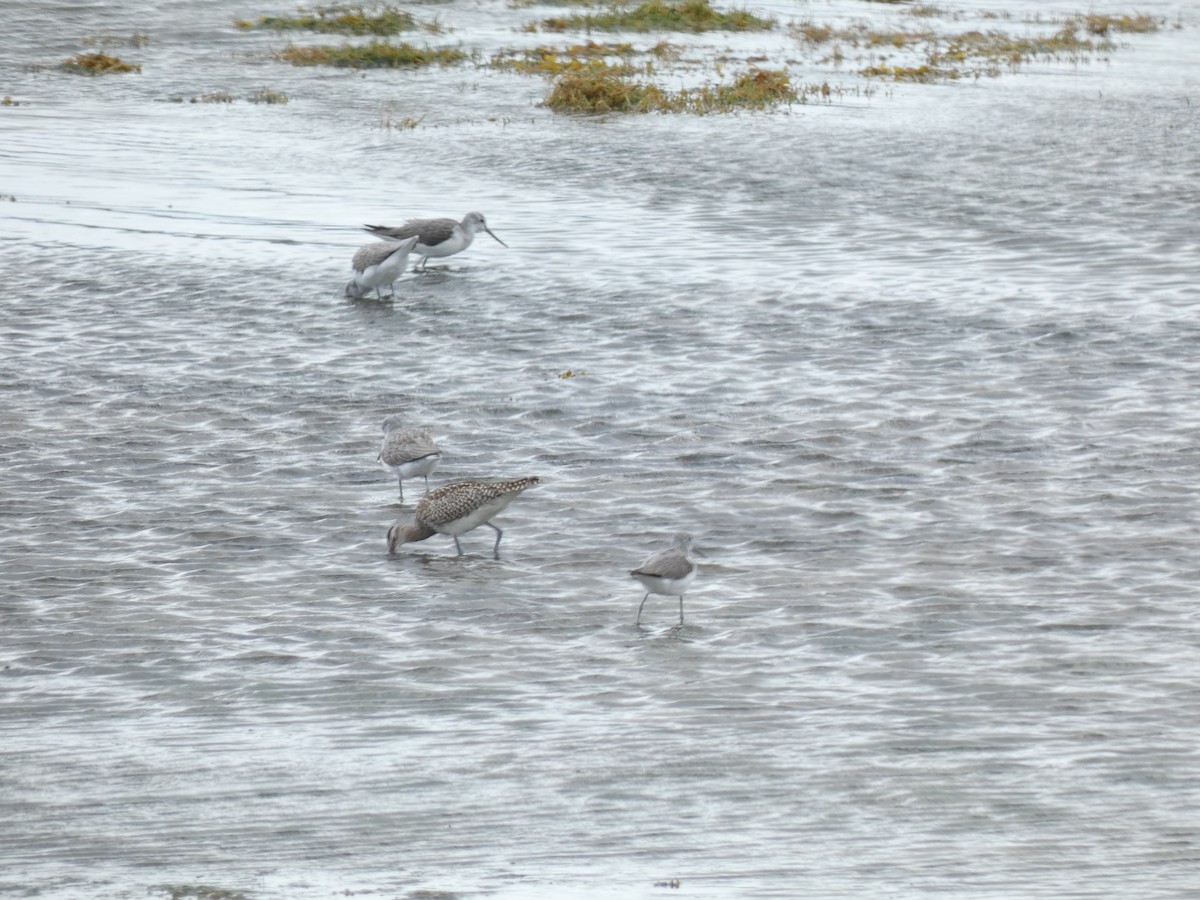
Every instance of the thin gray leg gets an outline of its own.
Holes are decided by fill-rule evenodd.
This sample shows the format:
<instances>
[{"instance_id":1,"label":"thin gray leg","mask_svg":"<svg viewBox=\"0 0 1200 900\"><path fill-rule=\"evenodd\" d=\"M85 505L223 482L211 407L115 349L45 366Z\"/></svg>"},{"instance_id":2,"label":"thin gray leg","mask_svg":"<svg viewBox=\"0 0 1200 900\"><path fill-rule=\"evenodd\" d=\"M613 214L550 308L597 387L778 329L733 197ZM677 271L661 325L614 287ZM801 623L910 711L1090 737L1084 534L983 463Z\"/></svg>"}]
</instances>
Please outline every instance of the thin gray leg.
<instances>
[{"instance_id":1,"label":"thin gray leg","mask_svg":"<svg viewBox=\"0 0 1200 900\"><path fill-rule=\"evenodd\" d=\"M457 550L457 555L461 556L463 553L457 536L452 536Z\"/></svg>"},{"instance_id":2,"label":"thin gray leg","mask_svg":"<svg viewBox=\"0 0 1200 900\"><path fill-rule=\"evenodd\" d=\"M642 613L644 605L650 594L651 593L647 592L640 604L638 610L637 619L634 625L640 625L640 620Z\"/></svg>"},{"instance_id":3,"label":"thin gray leg","mask_svg":"<svg viewBox=\"0 0 1200 900\"><path fill-rule=\"evenodd\" d=\"M684 620L683 605L683 595L680 595L679 599L680 615L680 624L683 624Z\"/></svg>"},{"instance_id":4,"label":"thin gray leg","mask_svg":"<svg viewBox=\"0 0 1200 900\"><path fill-rule=\"evenodd\" d=\"M428 493L429 489L428 475L425 475L424 477L426 488L426 494Z\"/></svg>"},{"instance_id":5,"label":"thin gray leg","mask_svg":"<svg viewBox=\"0 0 1200 900\"><path fill-rule=\"evenodd\" d=\"M500 528L489 522L488 521L487 525L497 532L497 536L494 548L494 559L500 559L498 550L502 536L502 532Z\"/></svg>"},{"instance_id":6,"label":"thin gray leg","mask_svg":"<svg viewBox=\"0 0 1200 900\"><path fill-rule=\"evenodd\" d=\"M398 478L399 488L399 498L401 503L403 503L403 489L402 478Z\"/></svg>"}]
</instances>

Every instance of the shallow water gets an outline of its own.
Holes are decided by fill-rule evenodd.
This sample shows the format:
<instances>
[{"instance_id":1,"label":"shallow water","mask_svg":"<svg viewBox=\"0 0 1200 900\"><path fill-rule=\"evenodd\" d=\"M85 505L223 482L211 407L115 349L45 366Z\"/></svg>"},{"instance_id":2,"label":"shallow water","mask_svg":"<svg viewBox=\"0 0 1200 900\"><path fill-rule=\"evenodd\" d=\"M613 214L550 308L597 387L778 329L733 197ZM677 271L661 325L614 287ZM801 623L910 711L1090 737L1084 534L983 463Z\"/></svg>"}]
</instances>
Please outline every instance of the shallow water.
<instances>
[{"instance_id":1,"label":"shallow water","mask_svg":"<svg viewBox=\"0 0 1200 900\"><path fill-rule=\"evenodd\" d=\"M291 69L265 56L279 36L236 32L231 20L280 9L212 3L10 5L0 88L22 105L0 108L1 276L0 712L0 894L54 898L164 896L200 884L257 897L646 897L1192 896L1200 857L1198 517L1200 162L1200 18L1178 3L1141 4L1173 24L1088 65L1045 64L975 83L883 86L867 97L850 71L830 75L785 34L683 38L690 46L793 53L797 78L827 77L849 90L831 102L753 116L577 118L540 109L544 81L470 66L416 73ZM395 411L433 429L446 454L434 479L544 477L500 516L502 561L490 560L490 530L465 535L462 559L444 536L385 555L385 529L410 512L375 459L381 420ZM392 304L341 298L361 223L482 210L508 250L484 236L444 268L399 282ZM692 531L706 556L678 628L674 598L651 597L641 629L632 625L641 590L625 573L678 530ZM513 30L543 11L490 3L417 6L455 30L441 39L489 55L504 46L560 41ZM139 32L152 42L116 52L145 66L142 75L87 79L29 67L79 52L81 37ZM901 16L876 3L765 6L782 20ZM289 94L287 106L170 102L222 89L242 98L264 84ZM422 118L417 129L381 128L385 116ZM999 3L1017 18L1041 4Z\"/></svg>"}]
</instances>

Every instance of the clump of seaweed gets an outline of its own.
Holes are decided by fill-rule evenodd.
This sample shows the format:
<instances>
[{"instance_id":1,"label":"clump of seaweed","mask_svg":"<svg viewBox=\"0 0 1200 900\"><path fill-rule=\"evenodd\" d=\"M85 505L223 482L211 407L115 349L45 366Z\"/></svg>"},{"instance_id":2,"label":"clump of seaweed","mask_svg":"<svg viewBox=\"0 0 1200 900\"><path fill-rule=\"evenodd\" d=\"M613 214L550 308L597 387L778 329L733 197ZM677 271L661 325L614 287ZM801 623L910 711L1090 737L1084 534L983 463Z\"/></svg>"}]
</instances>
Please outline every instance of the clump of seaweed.
<instances>
[{"instance_id":1,"label":"clump of seaweed","mask_svg":"<svg viewBox=\"0 0 1200 900\"><path fill-rule=\"evenodd\" d=\"M703 114L711 112L723 112L739 109L762 109L783 103L795 102L799 97L785 71L753 68L730 83L708 86L698 89L680 91L679 101L687 111Z\"/></svg>"},{"instance_id":2,"label":"clump of seaweed","mask_svg":"<svg viewBox=\"0 0 1200 900\"><path fill-rule=\"evenodd\" d=\"M775 20L761 18L744 9L734 9L727 13L715 10L707 0L682 0L672 4L664 0L644 0L633 8L614 3L606 11L546 19L541 22L542 30L559 32L567 30L638 31L674 31L685 32L770 30L775 27Z\"/></svg>"},{"instance_id":3,"label":"clump of seaweed","mask_svg":"<svg viewBox=\"0 0 1200 900\"><path fill-rule=\"evenodd\" d=\"M875 33L864 29L851 43L855 46L917 49L922 58L899 64L885 57L859 69L863 77L925 83L971 77L997 77L1003 70L1016 71L1023 66L1039 60L1079 63L1114 50L1116 46L1107 36L1113 32L1154 30L1162 25L1161 21L1148 16L1106 16L1088 14L1050 20L1058 29L1048 34L1016 36L1004 30L973 30L947 35L928 33Z\"/></svg>"},{"instance_id":4,"label":"clump of seaweed","mask_svg":"<svg viewBox=\"0 0 1200 900\"><path fill-rule=\"evenodd\" d=\"M565 74L557 80L544 105L555 111L570 111L594 113L617 112L649 112L662 109L665 102L665 94L661 89L653 85L631 81L607 71L585 71Z\"/></svg>"},{"instance_id":5,"label":"clump of seaweed","mask_svg":"<svg viewBox=\"0 0 1200 900\"><path fill-rule=\"evenodd\" d=\"M398 116L394 103L386 103L380 110L380 118L379 127L386 130L413 130L421 124L423 117L405 116Z\"/></svg>"},{"instance_id":6,"label":"clump of seaweed","mask_svg":"<svg viewBox=\"0 0 1200 900\"><path fill-rule=\"evenodd\" d=\"M239 891L220 888L207 885L186 885L167 885L159 886L155 890L165 892L169 895L169 900L248 900L245 894Z\"/></svg>"},{"instance_id":7,"label":"clump of seaweed","mask_svg":"<svg viewBox=\"0 0 1200 900\"><path fill-rule=\"evenodd\" d=\"M338 4L308 9L301 7L295 16L260 16L257 22L241 19L235 21L236 27L246 30L257 28L280 31L291 30L305 30L320 33L389 36L420 27L415 18L408 12L386 3L376 3L369 6Z\"/></svg>"},{"instance_id":8,"label":"clump of seaweed","mask_svg":"<svg viewBox=\"0 0 1200 900\"><path fill-rule=\"evenodd\" d=\"M61 65L62 70L76 74L97 75L103 74L141 72L142 68L140 64L126 63L118 57L101 52L79 54L65 61Z\"/></svg>"},{"instance_id":9,"label":"clump of seaweed","mask_svg":"<svg viewBox=\"0 0 1200 900\"><path fill-rule=\"evenodd\" d=\"M753 68L730 83L711 85L671 92L654 85L634 81L609 71L589 71L568 73L557 80L544 105L554 110L591 113L624 112L644 113L655 112L686 112L700 115L749 109L762 109L800 99L801 95L792 85L785 71ZM823 87L814 87L811 92L829 94L828 84Z\"/></svg>"},{"instance_id":10,"label":"clump of seaweed","mask_svg":"<svg viewBox=\"0 0 1200 900\"><path fill-rule=\"evenodd\" d=\"M865 77L924 83L930 83L941 80L953 80L959 77L960 73L957 69L949 68L935 68L927 64L916 66L903 66L878 64L865 67L859 70L859 74Z\"/></svg>"},{"instance_id":11,"label":"clump of seaweed","mask_svg":"<svg viewBox=\"0 0 1200 900\"><path fill-rule=\"evenodd\" d=\"M1082 27L1090 34L1101 36L1114 32L1131 33L1148 33L1158 31L1164 21L1145 14L1127 15L1086 14L1068 22Z\"/></svg>"},{"instance_id":12,"label":"clump of seaweed","mask_svg":"<svg viewBox=\"0 0 1200 900\"><path fill-rule=\"evenodd\" d=\"M819 25L809 20L790 23L788 27L789 33L794 37L807 43L818 44L830 41L836 35L833 26L829 24Z\"/></svg>"},{"instance_id":13,"label":"clump of seaweed","mask_svg":"<svg viewBox=\"0 0 1200 900\"><path fill-rule=\"evenodd\" d=\"M82 46L97 46L106 47L129 46L135 48L142 48L151 42L148 34L141 32L134 32L128 38L109 34L91 35L85 37L81 40Z\"/></svg>"},{"instance_id":14,"label":"clump of seaweed","mask_svg":"<svg viewBox=\"0 0 1200 900\"><path fill-rule=\"evenodd\" d=\"M466 59L466 54L454 48L441 48L417 47L408 43L395 44L378 40L366 45L354 45L306 47L292 45L274 52L274 58L299 66L324 65L349 68L401 68L426 66L434 64L449 65Z\"/></svg>"},{"instance_id":15,"label":"clump of seaweed","mask_svg":"<svg viewBox=\"0 0 1200 900\"><path fill-rule=\"evenodd\" d=\"M1106 41L1095 42L1079 36L1073 27L1067 26L1052 34L1044 36L1014 37L1006 32L992 30L987 32L971 31L950 37L944 48L931 50L928 54L927 64L935 69L975 61L995 66L1006 65L1013 70L1036 59L1063 59L1078 61L1097 52L1113 49L1113 45Z\"/></svg>"},{"instance_id":16,"label":"clump of seaweed","mask_svg":"<svg viewBox=\"0 0 1200 900\"><path fill-rule=\"evenodd\" d=\"M283 105L289 102L288 96L283 92L272 89L264 86L260 88L247 97L248 101L255 104L278 105Z\"/></svg>"},{"instance_id":17,"label":"clump of seaweed","mask_svg":"<svg viewBox=\"0 0 1200 900\"><path fill-rule=\"evenodd\" d=\"M530 49L501 51L494 56L489 64L496 68L508 69L527 74L537 74L547 76L557 76L570 72L592 71L623 75L630 75L642 72L649 73L652 67L648 62L640 66L634 64L631 59L640 53L627 43L597 43L589 40L585 43L561 48L543 46Z\"/></svg>"}]
</instances>

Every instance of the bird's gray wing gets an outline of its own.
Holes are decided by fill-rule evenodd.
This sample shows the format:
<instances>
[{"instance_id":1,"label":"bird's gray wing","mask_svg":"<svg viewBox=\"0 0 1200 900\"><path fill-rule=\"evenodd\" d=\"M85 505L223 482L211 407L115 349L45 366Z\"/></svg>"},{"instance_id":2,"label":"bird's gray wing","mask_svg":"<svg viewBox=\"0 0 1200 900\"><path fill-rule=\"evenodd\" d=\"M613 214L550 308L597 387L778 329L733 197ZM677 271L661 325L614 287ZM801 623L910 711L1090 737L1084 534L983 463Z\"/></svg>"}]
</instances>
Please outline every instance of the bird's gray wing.
<instances>
[{"instance_id":1,"label":"bird's gray wing","mask_svg":"<svg viewBox=\"0 0 1200 900\"><path fill-rule=\"evenodd\" d=\"M380 264L393 254L403 250L395 243L382 241L365 245L358 250L353 257L352 264L355 271L362 272L372 266Z\"/></svg>"},{"instance_id":2,"label":"bird's gray wing","mask_svg":"<svg viewBox=\"0 0 1200 900\"><path fill-rule=\"evenodd\" d=\"M421 459L441 452L427 431L410 429L390 432L384 439L380 453L380 458L385 464L394 465Z\"/></svg>"},{"instance_id":3,"label":"bird's gray wing","mask_svg":"<svg viewBox=\"0 0 1200 900\"><path fill-rule=\"evenodd\" d=\"M401 241L412 236L418 236L420 245L434 246L447 240L452 236L454 228L458 223L448 218L437 218L435 219L416 219L408 221L403 225L394 227L366 225L364 229L379 236Z\"/></svg>"},{"instance_id":4,"label":"bird's gray wing","mask_svg":"<svg viewBox=\"0 0 1200 900\"><path fill-rule=\"evenodd\" d=\"M654 553L639 567L633 570L631 574L640 574L669 579L676 579L683 578L694 569L694 565L685 554L676 549L672 548Z\"/></svg>"}]
</instances>

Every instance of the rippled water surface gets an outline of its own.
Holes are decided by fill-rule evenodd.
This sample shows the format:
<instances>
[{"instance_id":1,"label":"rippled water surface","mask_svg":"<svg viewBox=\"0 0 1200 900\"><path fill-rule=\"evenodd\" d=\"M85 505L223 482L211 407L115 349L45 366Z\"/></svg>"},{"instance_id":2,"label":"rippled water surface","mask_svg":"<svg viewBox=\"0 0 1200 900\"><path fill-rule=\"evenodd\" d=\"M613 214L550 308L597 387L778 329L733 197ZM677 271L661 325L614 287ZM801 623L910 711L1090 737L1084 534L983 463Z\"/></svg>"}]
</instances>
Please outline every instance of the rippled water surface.
<instances>
[{"instance_id":1,"label":"rippled water surface","mask_svg":"<svg viewBox=\"0 0 1200 900\"><path fill-rule=\"evenodd\" d=\"M292 68L269 57L287 38L234 29L232 19L291 9L227 1L112 4L6 3L0 49L0 123L0 791L0 895L49 898L197 896L202 884L251 898L880 897L1200 897L1200 573L1196 482L1200 472L1200 20L1191 4L1141 3L1169 24L1089 63L1042 63L976 83L875 86L825 64L788 33L678 37L697 53L789 57L794 80L830 79L833 101L738 116L571 117L540 108L546 82L482 66L497 49L572 39L518 30L556 9L467 0L413 8L451 30L419 41L463 46L479 63L416 73ZM384 531L411 512L375 459L382 418L396 411L433 430L446 455L433 479L543 477L500 516L503 559L492 561L487 528L464 536L464 557L441 535L387 557ZM348 302L341 295L363 223L482 210L508 250L483 235L466 253L398 284L395 302ZM706 553L679 627L674 598L652 597L635 628L640 589L625 573L681 529ZM111 51L143 65L142 75L83 78L47 69L93 39L139 32L151 42ZM781 20L902 22L903 8L844 0L765 6ZM966 30L1000 9L1014 32L1044 3L944 4ZM287 93L287 106L245 102L262 85ZM218 90L239 97L232 105L185 102Z\"/></svg>"}]
</instances>

